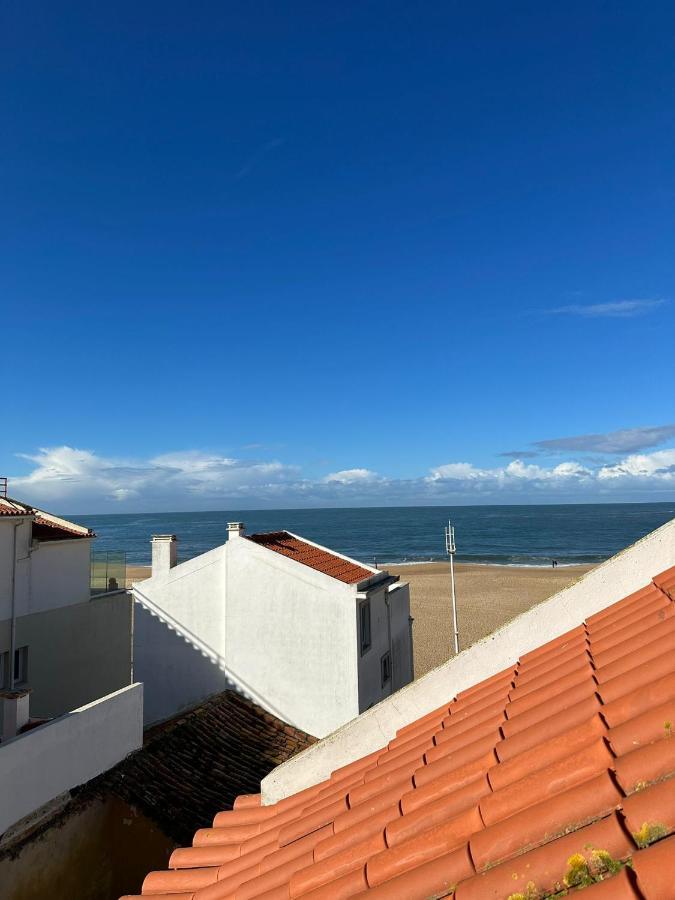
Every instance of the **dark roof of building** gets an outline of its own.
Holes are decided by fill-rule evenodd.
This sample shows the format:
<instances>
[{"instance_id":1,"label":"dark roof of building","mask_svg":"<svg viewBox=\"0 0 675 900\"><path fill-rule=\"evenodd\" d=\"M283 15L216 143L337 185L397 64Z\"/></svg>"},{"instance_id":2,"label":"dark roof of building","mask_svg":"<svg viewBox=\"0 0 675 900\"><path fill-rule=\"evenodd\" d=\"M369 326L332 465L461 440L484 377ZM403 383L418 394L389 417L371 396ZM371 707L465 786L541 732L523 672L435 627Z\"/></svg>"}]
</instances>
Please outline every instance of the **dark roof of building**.
<instances>
[{"instance_id":1,"label":"dark roof of building","mask_svg":"<svg viewBox=\"0 0 675 900\"><path fill-rule=\"evenodd\" d=\"M145 736L143 748L130 756L104 777L105 783L124 799L136 805L168 835L178 842L189 842L195 830L212 817L214 809L231 809L238 793L257 790L260 782L272 769L317 740L286 724L251 701L232 691L225 691L176 718L150 729Z\"/></svg>"},{"instance_id":2,"label":"dark roof of building","mask_svg":"<svg viewBox=\"0 0 675 900\"><path fill-rule=\"evenodd\" d=\"M212 827L196 831L192 846L174 850L168 871L150 873L143 884L143 896L158 895L171 900L291 900L335 900L357 896L369 900L418 900L452 896L457 900L540 900L586 885L589 900L666 900L675 894L675 567L654 578L650 584L591 617L567 633L520 657L511 667L459 693L440 708L403 727L384 748L333 772L329 779L266 807L257 796L240 796L231 811L216 814Z\"/></svg>"},{"instance_id":3,"label":"dark roof of building","mask_svg":"<svg viewBox=\"0 0 675 900\"><path fill-rule=\"evenodd\" d=\"M255 543L347 584L353 584L372 577L375 572L324 548L319 547L285 531L248 535L247 539Z\"/></svg>"}]
</instances>

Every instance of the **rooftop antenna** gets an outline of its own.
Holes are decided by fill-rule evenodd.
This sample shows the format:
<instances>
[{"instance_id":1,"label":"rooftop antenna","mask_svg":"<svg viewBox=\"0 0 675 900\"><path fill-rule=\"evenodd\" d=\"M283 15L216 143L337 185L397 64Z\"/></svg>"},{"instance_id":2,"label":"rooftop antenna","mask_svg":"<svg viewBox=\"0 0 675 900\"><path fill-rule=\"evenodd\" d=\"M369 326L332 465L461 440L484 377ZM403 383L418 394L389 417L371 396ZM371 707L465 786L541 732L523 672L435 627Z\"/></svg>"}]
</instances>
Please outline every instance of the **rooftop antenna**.
<instances>
[{"instance_id":1,"label":"rooftop antenna","mask_svg":"<svg viewBox=\"0 0 675 900\"><path fill-rule=\"evenodd\" d=\"M456 551L454 527L449 520L445 531L445 539L446 551L449 556L450 562L451 586L451 595L455 654L459 654L459 637L457 616L454 565L454 556Z\"/></svg>"}]
</instances>

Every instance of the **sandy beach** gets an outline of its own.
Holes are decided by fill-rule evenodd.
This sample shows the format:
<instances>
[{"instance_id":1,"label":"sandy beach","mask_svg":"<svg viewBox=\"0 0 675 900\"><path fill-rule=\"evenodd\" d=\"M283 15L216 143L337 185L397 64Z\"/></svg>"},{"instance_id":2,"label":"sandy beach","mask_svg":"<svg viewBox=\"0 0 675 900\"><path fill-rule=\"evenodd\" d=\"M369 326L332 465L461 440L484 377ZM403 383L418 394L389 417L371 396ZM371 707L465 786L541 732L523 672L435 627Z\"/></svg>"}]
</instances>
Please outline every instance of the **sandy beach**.
<instances>
[{"instance_id":1,"label":"sandy beach","mask_svg":"<svg viewBox=\"0 0 675 900\"><path fill-rule=\"evenodd\" d=\"M464 649L521 613L572 583L593 566L585 565L553 568L522 568L494 565L456 564L456 582L460 643L460 648ZM441 562L386 567L389 572L398 575L410 584L414 637L415 677L419 677L448 659L452 654L453 645L450 594L449 563ZM150 566L127 566L127 583L149 577Z\"/></svg>"},{"instance_id":2,"label":"sandy beach","mask_svg":"<svg viewBox=\"0 0 675 900\"><path fill-rule=\"evenodd\" d=\"M589 565L552 568L520 568L494 565L456 564L456 584L460 649L464 649L521 613L572 583L593 567ZM415 667L415 678L419 677L448 659L452 654L453 643L450 592L449 564L444 562L398 566L387 566L388 571L409 582L411 597L411 613L415 621L413 626Z\"/></svg>"}]
</instances>

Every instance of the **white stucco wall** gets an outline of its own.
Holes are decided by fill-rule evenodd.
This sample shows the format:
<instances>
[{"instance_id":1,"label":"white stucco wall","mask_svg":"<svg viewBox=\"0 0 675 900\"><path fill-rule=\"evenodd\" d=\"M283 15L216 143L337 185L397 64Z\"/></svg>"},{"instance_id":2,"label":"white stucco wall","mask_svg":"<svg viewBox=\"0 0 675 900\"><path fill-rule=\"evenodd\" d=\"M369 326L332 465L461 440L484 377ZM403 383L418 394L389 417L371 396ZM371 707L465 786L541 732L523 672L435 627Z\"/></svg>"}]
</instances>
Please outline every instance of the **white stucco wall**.
<instances>
[{"instance_id":1,"label":"white stucco wall","mask_svg":"<svg viewBox=\"0 0 675 900\"><path fill-rule=\"evenodd\" d=\"M223 657L224 595L226 556L222 546L180 564L133 586L133 592L136 600L133 631L133 657L134 679L145 684L144 712L146 725L164 720L226 688L230 683L224 670L225 662Z\"/></svg>"},{"instance_id":2,"label":"white stucco wall","mask_svg":"<svg viewBox=\"0 0 675 900\"><path fill-rule=\"evenodd\" d=\"M495 632L384 701L274 770L262 782L263 803L271 803L325 779L336 769L384 746L395 736L397 730L452 699L457 693L514 664L520 656L565 633L592 615L649 583L651 578L675 564L675 518L585 575L574 584L516 618Z\"/></svg>"},{"instance_id":3,"label":"white stucco wall","mask_svg":"<svg viewBox=\"0 0 675 900\"><path fill-rule=\"evenodd\" d=\"M146 723L162 720L231 685L288 723L320 738L390 692L391 686L381 687L380 658L388 646L384 588L372 587L372 624L373 646L364 665L359 664L358 599L356 589L237 535L218 548L133 586L138 604L134 632L134 676L146 684ZM374 569L371 581L383 577Z\"/></svg>"},{"instance_id":4,"label":"white stucco wall","mask_svg":"<svg viewBox=\"0 0 675 900\"><path fill-rule=\"evenodd\" d=\"M0 620L11 617L12 592L11 588L14 523L18 524L17 532L15 594L15 614L21 616L88 601L90 589L90 556L92 539L88 538L31 543L32 520L29 516L11 520L2 517L0 521Z\"/></svg>"},{"instance_id":5,"label":"white stucco wall","mask_svg":"<svg viewBox=\"0 0 675 900\"><path fill-rule=\"evenodd\" d=\"M212 648L212 655L204 652L188 638L140 603L136 603L134 611L134 678L144 684L144 721L146 726L163 721L219 692L234 687L216 657L216 650Z\"/></svg>"},{"instance_id":6,"label":"white stucco wall","mask_svg":"<svg viewBox=\"0 0 675 900\"><path fill-rule=\"evenodd\" d=\"M114 691L131 683L131 600L127 592L119 593L20 617L16 621L16 647L28 647L28 685L31 689L31 714L37 717L55 717ZM8 651L10 644L10 620L0 621L0 651Z\"/></svg>"},{"instance_id":7,"label":"white stucco wall","mask_svg":"<svg viewBox=\"0 0 675 900\"><path fill-rule=\"evenodd\" d=\"M142 745L142 718L143 690L141 684L134 684L63 716L0 745L0 833L57 796L105 772Z\"/></svg>"},{"instance_id":8,"label":"white stucco wall","mask_svg":"<svg viewBox=\"0 0 675 900\"><path fill-rule=\"evenodd\" d=\"M43 541L34 544L31 554L32 565L30 590L25 602L25 608L19 613L24 615L88 601L90 596L91 538L74 538L73 540Z\"/></svg>"},{"instance_id":9,"label":"white stucco wall","mask_svg":"<svg viewBox=\"0 0 675 900\"><path fill-rule=\"evenodd\" d=\"M356 596L354 588L247 540L239 538L227 543L225 656L232 669L257 691L285 721L320 738L358 713L358 680L356 628Z\"/></svg>"},{"instance_id":10,"label":"white stucco wall","mask_svg":"<svg viewBox=\"0 0 675 900\"><path fill-rule=\"evenodd\" d=\"M26 608L29 590L30 552L32 521L31 517L7 518L3 516L0 520L0 619L5 619L11 617L12 597L12 572L15 571L15 591L17 614L21 614L18 610ZM14 548L15 525L16 527L16 552ZM16 565L13 570L13 556L15 551Z\"/></svg>"}]
</instances>

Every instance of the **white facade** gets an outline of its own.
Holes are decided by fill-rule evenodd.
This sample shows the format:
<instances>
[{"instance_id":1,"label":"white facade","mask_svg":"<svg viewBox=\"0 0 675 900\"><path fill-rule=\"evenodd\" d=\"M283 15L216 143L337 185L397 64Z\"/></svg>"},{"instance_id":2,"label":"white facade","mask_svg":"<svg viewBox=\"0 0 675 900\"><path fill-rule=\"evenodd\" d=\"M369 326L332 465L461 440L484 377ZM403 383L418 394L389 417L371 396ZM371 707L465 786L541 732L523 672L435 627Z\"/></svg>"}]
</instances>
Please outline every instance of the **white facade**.
<instances>
[{"instance_id":1,"label":"white facade","mask_svg":"<svg viewBox=\"0 0 675 900\"><path fill-rule=\"evenodd\" d=\"M412 679L412 658L408 586L373 568L359 584L347 584L242 537L234 527L226 544L189 561L172 567L172 536L161 536L153 541L153 577L135 586L134 678L145 682L146 723L165 718L219 690L233 686L283 720L318 737L324 736ZM364 603L370 606L370 646L362 652L359 608ZM382 667L385 654L390 656L390 676L383 684Z\"/></svg>"},{"instance_id":2,"label":"white facade","mask_svg":"<svg viewBox=\"0 0 675 900\"><path fill-rule=\"evenodd\" d=\"M11 618L13 605L16 617L84 602L90 598L90 559L92 538L74 536L70 539L32 541L32 516L11 517L2 515L0 519L0 621Z\"/></svg>"},{"instance_id":3,"label":"white facade","mask_svg":"<svg viewBox=\"0 0 675 900\"><path fill-rule=\"evenodd\" d=\"M0 496L0 690L31 688L31 717L48 718L60 715L131 683L131 604L127 594L92 599L90 591L92 534L86 528Z\"/></svg>"},{"instance_id":4,"label":"white facade","mask_svg":"<svg viewBox=\"0 0 675 900\"><path fill-rule=\"evenodd\" d=\"M141 684L133 684L32 730L0 745L0 786L3 792L0 807L0 835L21 819L65 792L103 773L143 745L143 690Z\"/></svg>"}]
</instances>

